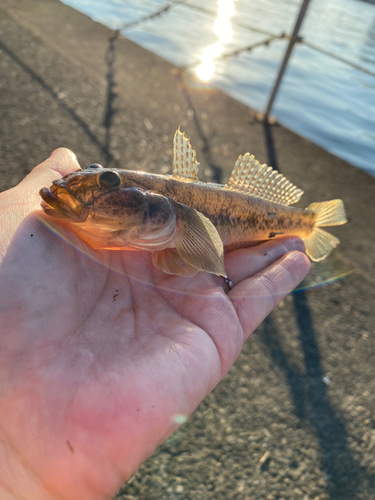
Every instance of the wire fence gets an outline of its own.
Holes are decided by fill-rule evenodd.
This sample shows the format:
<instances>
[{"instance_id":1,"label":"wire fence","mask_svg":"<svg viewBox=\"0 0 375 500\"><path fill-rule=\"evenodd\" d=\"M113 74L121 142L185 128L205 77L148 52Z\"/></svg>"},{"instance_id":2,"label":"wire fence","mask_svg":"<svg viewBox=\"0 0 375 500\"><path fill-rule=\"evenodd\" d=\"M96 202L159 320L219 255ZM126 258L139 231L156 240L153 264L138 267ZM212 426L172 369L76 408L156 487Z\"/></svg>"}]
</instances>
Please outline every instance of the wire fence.
<instances>
[{"instance_id":1,"label":"wire fence","mask_svg":"<svg viewBox=\"0 0 375 500\"><path fill-rule=\"evenodd\" d=\"M295 43L302 44L309 48L343 63L353 68L369 75L375 77L375 72L355 63L354 62L306 40L302 37L293 37L285 33L276 34L264 29L237 21L232 19L230 24L256 33L266 35L266 39L254 43L235 50L229 53L223 53L216 59L227 59L231 57L237 56L244 52L248 52L260 46L266 46L275 41L280 40L293 40ZM145 22L159 17L170 12L174 8L184 5L190 9L202 12L215 18L217 14L215 10L202 6L191 4L186 0L171 1L169 4L150 14L144 16L137 20L127 24L120 28L122 32L137 27ZM199 63L194 63L188 66L192 68Z\"/></svg>"}]
</instances>

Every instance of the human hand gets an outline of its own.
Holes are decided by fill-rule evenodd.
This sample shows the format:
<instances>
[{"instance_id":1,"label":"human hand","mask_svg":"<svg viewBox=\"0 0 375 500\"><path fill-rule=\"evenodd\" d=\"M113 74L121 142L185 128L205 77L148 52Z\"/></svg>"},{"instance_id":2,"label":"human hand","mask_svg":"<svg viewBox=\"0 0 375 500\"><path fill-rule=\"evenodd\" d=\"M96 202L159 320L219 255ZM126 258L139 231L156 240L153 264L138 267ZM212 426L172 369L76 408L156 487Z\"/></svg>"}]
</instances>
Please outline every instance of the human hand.
<instances>
[{"instance_id":1,"label":"human hand","mask_svg":"<svg viewBox=\"0 0 375 500\"><path fill-rule=\"evenodd\" d=\"M227 295L223 278L200 272L193 279L167 275L153 267L148 252L93 251L68 228L50 219L40 211L39 190L57 178L79 168L74 156L69 150L59 149L47 160L36 168L15 188L0 195L0 461L0 498L36 500L109 500L139 466L196 408L201 401L220 381L236 359L245 340L268 314L307 274L310 263L304 254L288 250L304 250L301 240L293 238L269 242L249 249L238 250L226 256L226 269L235 286Z\"/></svg>"}]
</instances>

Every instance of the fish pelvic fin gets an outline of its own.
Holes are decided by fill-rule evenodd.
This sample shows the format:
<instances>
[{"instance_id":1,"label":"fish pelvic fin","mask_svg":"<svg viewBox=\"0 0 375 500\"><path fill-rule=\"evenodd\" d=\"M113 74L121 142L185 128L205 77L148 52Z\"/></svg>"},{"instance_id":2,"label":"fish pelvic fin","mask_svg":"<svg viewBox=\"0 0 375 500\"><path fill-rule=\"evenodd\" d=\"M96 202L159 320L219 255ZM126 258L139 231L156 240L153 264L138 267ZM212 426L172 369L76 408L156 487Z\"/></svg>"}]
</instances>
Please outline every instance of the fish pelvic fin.
<instances>
[{"instance_id":1,"label":"fish pelvic fin","mask_svg":"<svg viewBox=\"0 0 375 500\"><path fill-rule=\"evenodd\" d=\"M275 170L265 164L260 164L253 155L246 153L244 156L240 155L237 160L234 167L225 189L244 193L275 203L287 206L298 202L304 192L292 184L283 176Z\"/></svg>"},{"instance_id":2,"label":"fish pelvic fin","mask_svg":"<svg viewBox=\"0 0 375 500\"><path fill-rule=\"evenodd\" d=\"M208 218L196 210L175 202L175 206L177 218L177 234L174 240L176 253L183 262L189 266L187 269L191 273L191 268L221 276L226 277L224 265L224 250L222 241L215 227ZM167 259L174 258L171 252ZM171 270L175 267L170 266ZM186 273L181 275L187 275Z\"/></svg>"},{"instance_id":3,"label":"fish pelvic fin","mask_svg":"<svg viewBox=\"0 0 375 500\"><path fill-rule=\"evenodd\" d=\"M192 147L188 138L180 131L180 127L177 128L173 140L173 153L172 176L187 182L194 182L198 181L198 172L199 164L196 159L196 152Z\"/></svg>"},{"instance_id":4,"label":"fish pelvic fin","mask_svg":"<svg viewBox=\"0 0 375 500\"><path fill-rule=\"evenodd\" d=\"M315 203L311 204L306 208L316 214L315 226L311 235L303 240L305 244L306 252L312 261L318 262L324 260L328 255L340 242L337 238L319 227L334 226L345 224L347 221L343 201L338 199L325 202Z\"/></svg>"},{"instance_id":5,"label":"fish pelvic fin","mask_svg":"<svg viewBox=\"0 0 375 500\"><path fill-rule=\"evenodd\" d=\"M198 269L186 263L179 255L175 249L171 248L167 248L167 249L155 252L152 253L152 262L155 267L161 270L165 273L173 275L185 276L186 277L192 277L200 271Z\"/></svg>"}]
</instances>

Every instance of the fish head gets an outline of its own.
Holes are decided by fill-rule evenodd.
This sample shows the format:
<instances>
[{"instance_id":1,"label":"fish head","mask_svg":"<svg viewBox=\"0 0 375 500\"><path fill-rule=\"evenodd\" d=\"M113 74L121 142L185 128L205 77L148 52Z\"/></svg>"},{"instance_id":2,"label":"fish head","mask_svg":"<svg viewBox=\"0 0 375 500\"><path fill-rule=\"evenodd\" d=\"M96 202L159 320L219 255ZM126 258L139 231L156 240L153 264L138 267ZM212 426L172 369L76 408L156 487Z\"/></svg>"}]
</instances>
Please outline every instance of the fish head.
<instances>
[{"instance_id":1,"label":"fish head","mask_svg":"<svg viewBox=\"0 0 375 500\"><path fill-rule=\"evenodd\" d=\"M42 199L42 208L46 214L54 218L59 219L72 226L81 237L95 248L123 248L128 247L151 250L162 248L172 239L176 231L176 215L173 203L169 198L128 184L125 177L120 175L115 169L106 169L94 164L88 168L71 173L53 182L51 188L43 188L40 192Z\"/></svg>"}]
</instances>

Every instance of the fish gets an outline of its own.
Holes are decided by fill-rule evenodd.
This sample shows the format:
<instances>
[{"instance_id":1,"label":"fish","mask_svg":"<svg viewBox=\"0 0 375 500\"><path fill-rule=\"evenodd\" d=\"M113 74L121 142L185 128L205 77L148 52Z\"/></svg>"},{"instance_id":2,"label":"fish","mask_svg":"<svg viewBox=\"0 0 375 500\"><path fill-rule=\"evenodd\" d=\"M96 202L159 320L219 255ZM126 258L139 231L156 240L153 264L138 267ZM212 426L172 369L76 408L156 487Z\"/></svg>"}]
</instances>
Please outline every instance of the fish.
<instances>
[{"instance_id":1,"label":"fish","mask_svg":"<svg viewBox=\"0 0 375 500\"><path fill-rule=\"evenodd\" d=\"M41 206L46 215L66 223L87 243L95 249L102 249L152 252L152 265L168 274L183 276L192 276L201 271L224 277L230 285L224 264L224 254L237 249L256 245L268 240L288 236L300 236L304 242L307 255L315 262L322 261L340 243L337 238L321 228L327 226L335 226L347 223L343 201L338 199L310 204L305 210L289 206L300 201L303 191L295 186L276 170L259 162L249 153L239 156L226 185L201 182L198 177L199 165L189 139L178 127L173 139L172 175L163 175L123 169L105 168L96 163L54 181L51 187L40 189Z\"/></svg>"}]
</instances>

